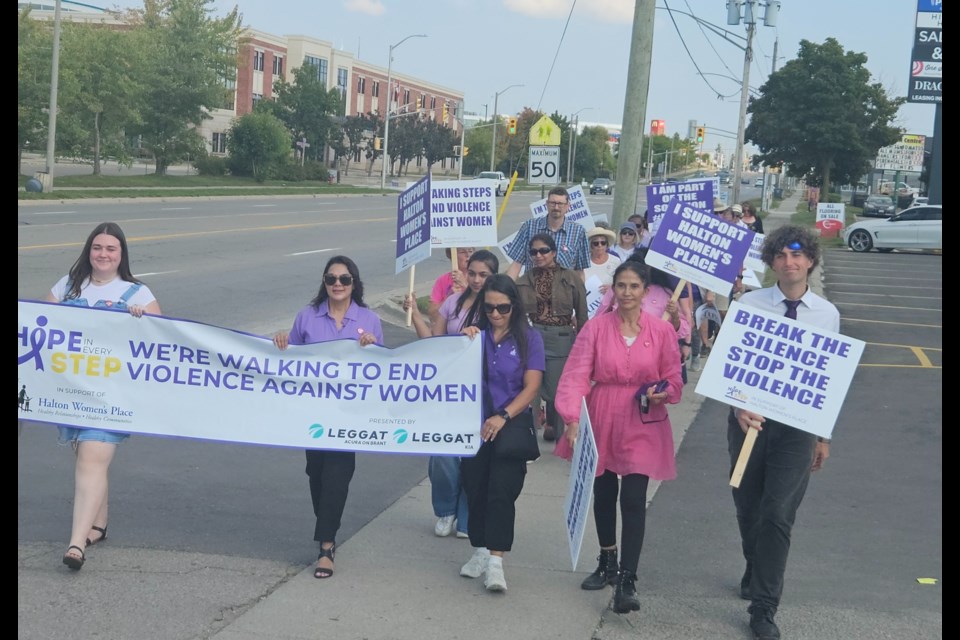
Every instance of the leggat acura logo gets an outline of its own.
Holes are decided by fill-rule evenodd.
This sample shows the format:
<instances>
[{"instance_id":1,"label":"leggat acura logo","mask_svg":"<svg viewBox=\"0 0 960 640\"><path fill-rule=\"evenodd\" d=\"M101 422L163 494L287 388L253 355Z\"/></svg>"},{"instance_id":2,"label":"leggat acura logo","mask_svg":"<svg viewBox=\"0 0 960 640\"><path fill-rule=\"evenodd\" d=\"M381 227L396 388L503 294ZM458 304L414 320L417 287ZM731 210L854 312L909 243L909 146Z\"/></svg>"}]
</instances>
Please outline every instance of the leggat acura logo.
<instances>
[{"instance_id":1,"label":"leggat acura logo","mask_svg":"<svg viewBox=\"0 0 960 640\"><path fill-rule=\"evenodd\" d=\"M396 443L402 444L406 441L408 436L408 432L404 429L398 429L394 431L393 435Z\"/></svg>"},{"instance_id":2,"label":"leggat acura logo","mask_svg":"<svg viewBox=\"0 0 960 640\"><path fill-rule=\"evenodd\" d=\"M309 432L312 438L321 438L324 433L324 427L319 424L314 424L309 427Z\"/></svg>"}]
</instances>

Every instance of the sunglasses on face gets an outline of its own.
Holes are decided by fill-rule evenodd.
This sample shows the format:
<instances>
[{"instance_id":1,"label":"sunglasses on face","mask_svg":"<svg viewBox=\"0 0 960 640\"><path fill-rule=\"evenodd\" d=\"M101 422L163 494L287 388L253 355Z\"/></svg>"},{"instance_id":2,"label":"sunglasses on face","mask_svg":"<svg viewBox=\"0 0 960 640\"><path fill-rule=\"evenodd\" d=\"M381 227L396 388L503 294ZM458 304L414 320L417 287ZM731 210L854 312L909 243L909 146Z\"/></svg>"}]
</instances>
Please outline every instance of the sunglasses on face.
<instances>
[{"instance_id":1,"label":"sunglasses on face","mask_svg":"<svg viewBox=\"0 0 960 640\"><path fill-rule=\"evenodd\" d=\"M545 247L541 247L539 248L531 248L529 251L530 256L534 256L534 257L538 255L545 256L552 252L552 249Z\"/></svg>"},{"instance_id":2,"label":"sunglasses on face","mask_svg":"<svg viewBox=\"0 0 960 640\"><path fill-rule=\"evenodd\" d=\"M595 247L606 246L608 245L607 241L603 240L596 241L595 239L595 241L591 241L591 245Z\"/></svg>"},{"instance_id":3,"label":"sunglasses on face","mask_svg":"<svg viewBox=\"0 0 960 640\"><path fill-rule=\"evenodd\" d=\"M324 283L329 286L333 286L339 281L340 284L344 286L349 286L353 284L353 277L348 274L343 274L339 276L332 274L325 274L323 278Z\"/></svg>"},{"instance_id":4,"label":"sunglasses on face","mask_svg":"<svg viewBox=\"0 0 960 640\"><path fill-rule=\"evenodd\" d=\"M621 230L621 235L635 235L637 234L633 231L629 230L623 230L622 232Z\"/></svg>"},{"instance_id":5,"label":"sunglasses on face","mask_svg":"<svg viewBox=\"0 0 960 640\"><path fill-rule=\"evenodd\" d=\"M505 315L509 314L512 310L512 304L510 303L496 304L484 303L483 307L486 314L491 314L495 311L501 315Z\"/></svg>"}]
</instances>

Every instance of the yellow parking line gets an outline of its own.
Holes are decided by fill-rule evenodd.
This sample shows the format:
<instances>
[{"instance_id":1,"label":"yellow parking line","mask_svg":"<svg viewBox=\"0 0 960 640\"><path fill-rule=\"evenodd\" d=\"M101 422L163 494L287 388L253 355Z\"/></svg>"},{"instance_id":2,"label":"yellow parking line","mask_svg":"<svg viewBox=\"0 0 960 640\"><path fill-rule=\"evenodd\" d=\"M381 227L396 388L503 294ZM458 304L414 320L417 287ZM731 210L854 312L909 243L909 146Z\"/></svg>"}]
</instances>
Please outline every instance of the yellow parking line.
<instances>
[{"instance_id":1,"label":"yellow parking line","mask_svg":"<svg viewBox=\"0 0 960 640\"><path fill-rule=\"evenodd\" d=\"M933 367L934 365L921 348L917 347L911 347L911 349L923 366L928 367Z\"/></svg>"},{"instance_id":2,"label":"yellow parking line","mask_svg":"<svg viewBox=\"0 0 960 640\"><path fill-rule=\"evenodd\" d=\"M908 323L889 321L843 317L841 320L851 322L858 322L871 323L888 324L900 326L909 326L942 329L942 325L937 325L913 323Z\"/></svg>"},{"instance_id":3,"label":"yellow parking line","mask_svg":"<svg viewBox=\"0 0 960 640\"><path fill-rule=\"evenodd\" d=\"M846 302L837 302L834 304L845 306L856 306L876 308L899 309L921 311L942 311L938 308L929 308L911 307L887 305L878 305L862 303Z\"/></svg>"},{"instance_id":4,"label":"yellow parking line","mask_svg":"<svg viewBox=\"0 0 960 640\"><path fill-rule=\"evenodd\" d=\"M255 227L246 227L231 229L216 230L197 232L155 235L153 236L131 237L126 238L128 243L196 237L234 233L261 231L274 231L306 228L339 224L351 224L357 221L338 220L340 221L331 221L283 225L274 225ZM83 246L84 242L67 243L40 245L34 245L18 247L18 250L61 248ZM365 220L362 222L385 222L395 220L394 216L384 218L374 218Z\"/></svg>"},{"instance_id":5,"label":"yellow parking line","mask_svg":"<svg viewBox=\"0 0 960 640\"><path fill-rule=\"evenodd\" d=\"M935 351L939 352L942 351L942 348L927 347L920 347L908 345L899 344L883 343L867 342L864 344L875 346L882 346L899 348L916 349L921 349L925 351Z\"/></svg>"},{"instance_id":6,"label":"yellow parking line","mask_svg":"<svg viewBox=\"0 0 960 640\"><path fill-rule=\"evenodd\" d=\"M876 364L862 363L857 366L861 367L882 368L909 368L932 369L941 370L942 366L905 365L891 364Z\"/></svg>"}]
</instances>

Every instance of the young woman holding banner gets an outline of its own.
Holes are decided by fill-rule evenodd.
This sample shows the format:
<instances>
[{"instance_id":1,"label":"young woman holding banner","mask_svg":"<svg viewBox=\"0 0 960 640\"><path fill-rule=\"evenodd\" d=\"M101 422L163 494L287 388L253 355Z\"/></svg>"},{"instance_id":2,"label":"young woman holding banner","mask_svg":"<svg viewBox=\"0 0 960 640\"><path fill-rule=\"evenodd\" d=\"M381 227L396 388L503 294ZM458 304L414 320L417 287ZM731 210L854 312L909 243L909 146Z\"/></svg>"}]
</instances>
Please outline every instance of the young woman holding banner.
<instances>
[{"instance_id":1,"label":"young woman holding banner","mask_svg":"<svg viewBox=\"0 0 960 640\"><path fill-rule=\"evenodd\" d=\"M361 345L384 344L381 323L377 315L367 308L363 300L363 286L356 264L347 256L334 256L326 263L319 292L309 305L299 312L289 333L279 331L273 338L274 344L282 351L290 345L303 345L342 339L357 340ZM318 579L329 578L334 572L335 541L355 468L355 453L350 451L335 451L308 449L306 453L306 466L314 512L316 519L314 538L321 546L313 576Z\"/></svg>"},{"instance_id":2,"label":"young woman holding banner","mask_svg":"<svg viewBox=\"0 0 960 640\"><path fill-rule=\"evenodd\" d=\"M439 320L428 326L418 308L414 294L408 295L403 304L404 311L412 311L412 322L420 338L445 335L459 335L464 328L467 316L486 280L498 272L499 261L494 254L486 250L480 250L471 254L465 267L467 287L461 294L449 296L440 306L438 312ZM430 456L427 472L431 482L432 506L437 519L434 529L435 536L444 537L449 536L456 526L457 537L466 539L469 520L467 498L462 485L460 466L461 458L454 456Z\"/></svg>"},{"instance_id":3,"label":"young woman holding banner","mask_svg":"<svg viewBox=\"0 0 960 640\"><path fill-rule=\"evenodd\" d=\"M628 260L615 271L613 288L617 301L617 310L599 314L587 323L578 336L566 364L557 392L557 409L566 424L566 436L557 443L556 454L570 460L578 433L582 398L586 400L598 453L597 473L594 483L594 516L600 547L599 566L581 585L584 590L597 590L616 583L614 611L622 613L640 609L635 588L636 574L645 531L645 511L647 488L650 479L667 480L676 476L672 431L665 405L680 402L682 387L678 344L674 326L641 309L650 282L646 265ZM616 530L618 494L622 519L622 553L619 564Z\"/></svg>"},{"instance_id":4,"label":"young woman holding banner","mask_svg":"<svg viewBox=\"0 0 960 640\"><path fill-rule=\"evenodd\" d=\"M160 315L160 307L151 291L132 275L125 236L117 224L109 222L98 225L89 235L80 254L67 275L60 279L48 294L45 300L66 305L123 310L140 319L144 313ZM76 456L75 486L72 529L69 548L61 561L72 570L78 570L84 565L86 548L106 540L108 519L108 472L118 444L128 438L129 434L85 428L60 427L60 443L72 443Z\"/></svg>"}]
</instances>

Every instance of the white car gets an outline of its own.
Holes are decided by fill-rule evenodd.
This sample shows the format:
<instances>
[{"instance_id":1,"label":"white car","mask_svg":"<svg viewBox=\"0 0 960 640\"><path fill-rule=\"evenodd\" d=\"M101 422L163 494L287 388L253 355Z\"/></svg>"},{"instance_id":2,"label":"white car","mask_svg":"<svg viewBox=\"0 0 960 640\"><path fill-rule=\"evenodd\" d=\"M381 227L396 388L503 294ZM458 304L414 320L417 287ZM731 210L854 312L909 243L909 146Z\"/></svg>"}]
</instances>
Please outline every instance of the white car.
<instances>
[{"instance_id":1,"label":"white car","mask_svg":"<svg viewBox=\"0 0 960 640\"><path fill-rule=\"evenodd\" d=\"M942 249L942 205L927 205L908 208L896 215L886 219L857 222L844 230L844 243L855 252L867 252L873 249L886 252L896 249Z\"/></svg>"},{"instance_id":2,"label":"white car","mask_svg":"<svg viewBox=\"0 0 960 640\"><path fill-rule=\"evenodd\" d=\"M762 188L764 185L764 178L762 177L757 177L754 182L754 187L758 188Z\"/></svg>"}]
</instances>

